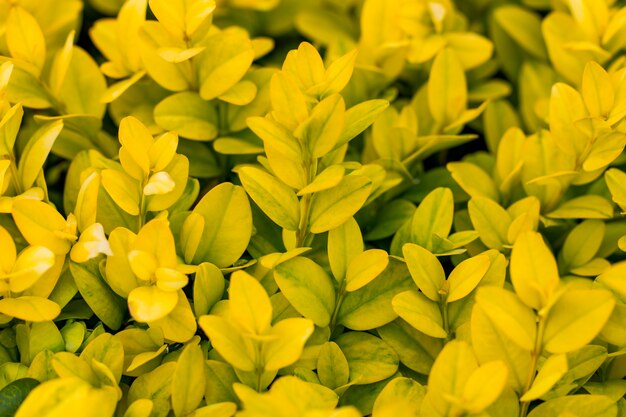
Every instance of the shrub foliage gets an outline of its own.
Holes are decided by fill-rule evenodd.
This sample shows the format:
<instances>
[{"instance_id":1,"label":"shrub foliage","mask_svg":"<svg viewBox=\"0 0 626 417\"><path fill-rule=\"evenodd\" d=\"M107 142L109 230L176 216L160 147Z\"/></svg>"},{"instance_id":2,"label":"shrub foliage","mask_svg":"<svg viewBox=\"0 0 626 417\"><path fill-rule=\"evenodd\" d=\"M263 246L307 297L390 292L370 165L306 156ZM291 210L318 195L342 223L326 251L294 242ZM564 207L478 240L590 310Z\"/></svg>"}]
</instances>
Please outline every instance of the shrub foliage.
<instances>
[{"instance_id":1,"label":"shrub foliage","mask_svg":"<svg viewBox=\"0 0 626 417\"><path fill-rule=\"evenodd\" d=\"M626 156L626 5L616 0L317 0L6 0L0 2L0 416L193 417L617 417L626 415L626 222Z\"/></svg>"}]
</instances>

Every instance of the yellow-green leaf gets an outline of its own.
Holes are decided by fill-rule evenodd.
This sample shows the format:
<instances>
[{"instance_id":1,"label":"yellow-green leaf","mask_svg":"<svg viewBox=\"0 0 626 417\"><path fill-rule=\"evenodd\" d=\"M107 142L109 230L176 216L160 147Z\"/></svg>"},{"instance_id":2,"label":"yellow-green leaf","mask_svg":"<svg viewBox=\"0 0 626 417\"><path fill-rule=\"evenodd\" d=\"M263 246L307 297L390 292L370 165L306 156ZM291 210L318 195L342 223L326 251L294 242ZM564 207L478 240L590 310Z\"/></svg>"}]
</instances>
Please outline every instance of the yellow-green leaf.
<instances>
[{"instance_id":1,"label":"yellow-green leaf","mask_svg":"<svg viewBox=\"0 0 626 417\"><path fill-rule=\"evenodd\" d=\"M458 265L455 268L450 274L447 281L449 289L448 288L447 302L457 301L466 296L477 286L482 279L489 268L490 264L490 258L486 255L477 255L462 262Z\"/></svg>"},{"instance_id":2,"label":"yellow-green leaf","mask_svg":"<svg viewBox=\"0 0 626 417\"><path fill-rule=\"evenodd\" d=\"M566 292L557 300L548 313L543 340L543 345L546 350L553 353L567 353L578 349L591 342L602 329L610 316L615 305L615 301L611 293L605 290L596 289L592 290L573 289Z\"/></svg>"},{"instance_id":3,"label":"yellow-green leaf","mask_svg":"<svg viewBox=\"0 0 626 417\"><path fill-rule=\"evenodd\" d=\"M409 243L404 245L402 249L406 264L413 280L417 286L430 300L439 302L440 298L440 291L443 287L445 282L445 276L443 268L435 256L431 252L415 244Z\"/></svg>"},{"instance_id":4,"label":"yellow-green leaf","mask_svg":"<svg viewBox=\"0 0 626 417\"><path fill-rule=\"evenodd\" d=\"M547 305L559 284L559 274L554 256L546 245L541 234L534 232L527 232L518 237L514 245L511 256L510 273L512 282L516 292L522 301L530 307L538 310Z\"/></svg>"},{"instance_id":5,"label":"yellow-green leaf","mask_svg":"<svg viewBox=\"0 0 626 417\"><path fill-rule=\"evenodd\" d=\"M254 202L263 210L265 214L277 224L285 229L294 231L298 230L300 217L300 206L295 192L285 184L272 175L258 168L251 166L247 166L239 169L239 175L243 186Z\"/></svg>"}]
</instances>

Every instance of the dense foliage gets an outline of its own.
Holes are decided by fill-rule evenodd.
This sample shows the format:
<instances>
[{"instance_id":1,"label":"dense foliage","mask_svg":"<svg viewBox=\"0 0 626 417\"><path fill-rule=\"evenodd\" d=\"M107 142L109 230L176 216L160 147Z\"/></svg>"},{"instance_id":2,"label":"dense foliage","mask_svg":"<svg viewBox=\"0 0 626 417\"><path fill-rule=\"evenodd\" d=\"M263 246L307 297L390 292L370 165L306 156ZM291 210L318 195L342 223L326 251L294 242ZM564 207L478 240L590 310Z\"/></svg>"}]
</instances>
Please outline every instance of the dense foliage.
<instances>
[{"instance_id":1,"label":"dense foliage","mask_svg":"<svg viewBox=\"0 0 626 417\"><path fill-rule=\"evenodd\" d=\"M194 417L613 417L626 416L626 181L626 5L612 0L278 0L0 0L0 416Z\"/></svg>"}]
</instances>

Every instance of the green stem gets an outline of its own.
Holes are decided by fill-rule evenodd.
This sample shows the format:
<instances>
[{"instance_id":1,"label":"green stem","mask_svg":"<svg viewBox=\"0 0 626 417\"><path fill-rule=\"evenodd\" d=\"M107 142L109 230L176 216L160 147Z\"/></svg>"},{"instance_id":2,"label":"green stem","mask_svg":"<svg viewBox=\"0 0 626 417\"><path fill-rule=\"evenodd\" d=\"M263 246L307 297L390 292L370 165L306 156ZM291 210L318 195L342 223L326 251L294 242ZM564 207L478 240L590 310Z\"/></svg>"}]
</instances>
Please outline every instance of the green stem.
<instances>
[{"instance_id":1,"label":"green stem","mask_svg":"<svg viewBox=\"0 0 626 417\"><path fill-rule=\"evenodd\" d=\"M24 191L21 185L19 180L18 171L16 167L16 160L13 154L9 154L10 165L9 163L13 187L14 185L16 195L21 195Z\"/></svg>"},{"instance_id":2,"label":"green stem","mask_svg":"<svg viewBox=\"0 0 626 417\"><path fill-rule=\"evenodd\" d=\"M312 195L313 194L307 194L302 197L302 205L300 222L296 236L296 247L303 247L308 240L309 242L309 219ZM307 184L310 184L315 178L317 174L317 160L308 159L305 168L307 180Z\"/></svg>"},{"instance_id":3,"label":"green stem","mask_svg":"<svg viewBox=\"0 0 626 417\"><path fill-rule=\"evenodd\" d=\"M331 334L334 332L338 315L339 310L342 302L346 294L345 287L346 287L345 278L341 283L338 291L336 297L335 303L335 307L331 318L330 325Z\"/></svg>"},{"instance_id":4,"label":"green stem","mask_svg":"<svg viewBox=\"0 0 626 417\"><path fill-rule=\"evenodd\" d=\"M545 318L540 316L537 327L537 331L534 348L531 352L531 363L526 383L523 392L524 394L530 390L536 376L538 360L542 353L543 337L545 326ZM520 417L526 417L529 409L530 401L521 402Z\"/></svg>"}]
</instances>

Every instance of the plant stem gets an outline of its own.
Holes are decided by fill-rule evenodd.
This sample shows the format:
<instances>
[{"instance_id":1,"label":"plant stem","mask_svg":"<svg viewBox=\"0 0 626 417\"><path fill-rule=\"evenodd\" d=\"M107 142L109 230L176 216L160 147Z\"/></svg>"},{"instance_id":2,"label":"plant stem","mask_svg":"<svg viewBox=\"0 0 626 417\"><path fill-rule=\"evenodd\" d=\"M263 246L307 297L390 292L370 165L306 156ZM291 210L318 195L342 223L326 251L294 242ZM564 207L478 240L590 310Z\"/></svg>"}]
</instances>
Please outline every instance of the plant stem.
<instances>
[{"instance_id":1,"label":"plant stem","mask_svg":"<svg viewBox=\"0 0 626 417\"><path fill-rule=\"evenodd\" d=\"M537 332L535 340L535 346L531 353L531 363L526 383L523 392L524 394L530 390L536 376L538 360L542 353L543 335L545 327L545 317L540 316L537 328ZM521 403L520 413L520 417L526 417L529 409L530 401L525 401Z\"/></svg>"}]
</instances>

